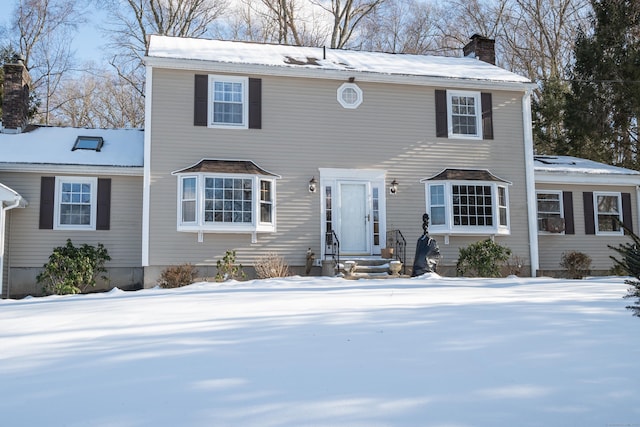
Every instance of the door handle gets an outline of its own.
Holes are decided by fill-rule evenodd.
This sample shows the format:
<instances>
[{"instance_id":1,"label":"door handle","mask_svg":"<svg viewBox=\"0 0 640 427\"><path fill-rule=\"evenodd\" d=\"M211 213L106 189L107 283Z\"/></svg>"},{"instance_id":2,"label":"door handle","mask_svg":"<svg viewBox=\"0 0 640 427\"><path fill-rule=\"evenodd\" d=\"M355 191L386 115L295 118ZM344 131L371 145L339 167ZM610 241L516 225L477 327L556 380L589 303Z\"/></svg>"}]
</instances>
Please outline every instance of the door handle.
<instances>
[{"instance_id":1,"label":"door handle","mask_svg":"<svg viewBox=\"0 0 640 427\"><path fill-rule=\"evenodd\" d=\"M367 214L366 217L365 217L368 222L370 221L370 214Z\"/></svg>"}]
</instances>

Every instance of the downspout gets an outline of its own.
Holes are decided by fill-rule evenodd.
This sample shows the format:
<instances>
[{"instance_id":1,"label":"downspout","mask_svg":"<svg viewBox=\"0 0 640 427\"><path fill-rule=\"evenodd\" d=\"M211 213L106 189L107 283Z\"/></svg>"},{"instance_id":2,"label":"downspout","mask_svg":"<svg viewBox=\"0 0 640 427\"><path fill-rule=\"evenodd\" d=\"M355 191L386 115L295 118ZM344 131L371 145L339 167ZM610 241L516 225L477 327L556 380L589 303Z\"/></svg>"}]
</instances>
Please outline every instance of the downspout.
<instances>
[{"instance_id":1,"label":"downspout","mask_svg":"<svg viewBox=\"0 0 640 427\"><path fill-rule=\"evenodd\" d=\"M539 252L537 222L537 206L535 186L535 179L534 156L532 129L531 100L532 86L525 91L522 100L523 123L525 158L525 173L527 197L527 204L529 232L530 258L531 264L531 277L536 277L539 266Z\"/></svg>"},{"instance_id":2,"label":"downspout","mask_svg":"<svg viewBox=\"0 0 640 427\"><path fill-rule=\"evenodd\" d=\"M146 65L145 102L144 150L144 161L143 188L142 231L142 243L141 264L143 268L149 266L150 224L150 196L151 174L150 170L151 166L151 141L152 93L153 77L152 75L153 69L150 65ZM145 278L143 278L143 283L145 282Z\"/></svg>"},{"instance_id":3,"label":"downspout","mask_svg":"<svg viewBox=\"0 0 640 427\"><path fill-rule=\"evenodd\" d=\"M0 211L0 298L2 298L3 292L3 279L4 281L3 273L4 269L5 247L5 224L6 212L10 210L20 206L21 198L19 197L11 204L7 206L2 207Z\"/></svg>"}]
</instances>

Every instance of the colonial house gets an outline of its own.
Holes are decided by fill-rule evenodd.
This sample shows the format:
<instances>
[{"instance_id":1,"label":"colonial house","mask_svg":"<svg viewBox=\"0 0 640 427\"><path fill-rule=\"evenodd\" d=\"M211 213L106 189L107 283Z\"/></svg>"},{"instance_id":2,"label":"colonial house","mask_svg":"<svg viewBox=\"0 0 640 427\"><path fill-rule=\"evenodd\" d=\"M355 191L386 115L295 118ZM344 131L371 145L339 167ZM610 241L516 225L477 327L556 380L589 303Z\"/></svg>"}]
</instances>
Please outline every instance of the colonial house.
<instances>
[{"instance_id":1,"label":"colonial house","mask_svg":"<svg viewBox=\"0 0 640 427\"><path fill-rule=\"evenodd\" d=\"M142 284L141 243L143 156L143 131L135 129L87 129L35 126L27 125L27 116L29 76L22 62L17 57L15 62L4 66L5 80L2 125L0 135L0 242L0 294L4 297L42 294L42 286L37 284L36 277L55 247L64 246L68 238L76 245L103 243L113 259L108 263L110 283L100 283L98 290L115 286L126 288Z\"/></svg>"},{"instance_id":2,"label":"colonial house","mask_svg":"<svg viewBox=\"0 0 640 427\"><path fill-rule=\"evenodd\" d=\"M206 269L228 250L235 250L238 262L250 267L256 258L275 251L300 273L309 247L321 261L335 254L337 244L342 261L350 257L379 256L384 247L406 240L406 262L411 264L416 240L422 235L422 216L426 211L431 216L430 232L440 243L442 273L452 273L460 248L485 237L507 246L526 261L525 274L538 270L536 199L529 95L535 86L527 79L495 66L494 41L474 35L461 58L377 53L227 41L151 36L146 58L147 74L142 262L146 286L151 286L166 266L188 262L200 266L203 275L214 275Z\"/></svg>"},{"instance_id":3,"label":"colonial house","mask_svg":"<svg viewBox=\"0 0 640 427\"><path fill-rule=\"evenodd\" d=\"M617 220L638 231L640 173L571 157L534 156L531 126L530 95L535 85L523 77L495 66L494 41L474 34L462 58L404 55L228 41L151 36L146 61L145 131L130 129L78 129L26 125L29 76L20 61L5 65L5 94L0 140L0 287L3 298L40 293L35 278L54 247L63 245L68 237L76 244L105 244L112 258L108 265L110 280L101 287L153 287L165 267L187 263L196 264L203 279L216 275L216 261L232 249L250 277L257 258L274 252L283 257L295 273L308 274L308 251L316 255L310 274L333 274L336 261L377 259L391 247L410 272L416 240L422 235L422 215L430 214L429 234L438 241L442 258L437 272L453 276L460 248L487 237L511 249L524 275L555 274L563 252L577 249L592 256L594 271L605 272L612 266L607 246L628 241Z\"/></svg>"}]
</instances>

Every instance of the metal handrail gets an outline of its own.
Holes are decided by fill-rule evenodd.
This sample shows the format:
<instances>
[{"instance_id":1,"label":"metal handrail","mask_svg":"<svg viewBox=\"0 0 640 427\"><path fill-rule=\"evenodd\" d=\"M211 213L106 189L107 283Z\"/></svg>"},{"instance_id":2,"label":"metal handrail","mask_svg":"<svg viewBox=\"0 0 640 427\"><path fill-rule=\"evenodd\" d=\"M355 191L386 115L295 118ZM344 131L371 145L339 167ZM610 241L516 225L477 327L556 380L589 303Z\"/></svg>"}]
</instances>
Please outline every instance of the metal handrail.
<instances>
[{"instance_id":1,"label":"metal handrail","mask_svg":"<svg viewBox=\"0 0 640 427\"><path fill-rule=\"evenodd\" d=\"M332 230L325 233L325 259L329 256L331 256L337 269L340 262L340 243L335 231Z\"/></svg>"},{"instance_id":2,"label":"metal handrail","mask_svg":"<svg viewBox=\"0 0 640 427\"><path fill-rule=\"evenodd\" d=\"M402 233L399 229L396 229L387 231L387 247L395 249L393 251L395 259L401 262L403 267L403 274L406 274L406 240Z\"/></svg>"}]
</instances>

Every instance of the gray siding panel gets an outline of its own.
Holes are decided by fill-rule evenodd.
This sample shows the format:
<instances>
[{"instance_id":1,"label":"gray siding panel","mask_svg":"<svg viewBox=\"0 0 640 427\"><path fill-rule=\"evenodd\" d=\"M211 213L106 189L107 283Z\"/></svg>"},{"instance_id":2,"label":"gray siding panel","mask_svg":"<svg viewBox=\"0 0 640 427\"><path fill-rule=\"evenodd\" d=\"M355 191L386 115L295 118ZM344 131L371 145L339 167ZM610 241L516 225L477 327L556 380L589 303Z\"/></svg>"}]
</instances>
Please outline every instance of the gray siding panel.
<instances>
[{"instance_id":1,"label":"gray siding panel","mask_svg":"<svg viewBox=\"0 0 640 427\"><path fill-rule=\"evenodd\" d=\"M575 234L555 234L539 233L540 270L547 271L560 270L560 262L562 253L576 250L588 254L592 259L592 270L606 271L613 267L613 261L608 257L615 254L607 245L617 246L630 241L628 236L610 236L585 233L585 214L583 199L582 193L591 193L595 191L607 191L629 193L630 205L634 212L638 202L634 187L613 186L539 184L536 190L554 190L571 191L574 195L574 208ZM638 217L636 212L632 222L634 228L638 229ZM592 212L586 216L593 218L593 204L591 203L586 206Z\"/></svg>"},{"instance_id":2,"label":"gray siding panel","mask_svg":"<svg viewBox=\"0 0 640 427\"><path fill-rule=\"evenodd\" d=\"M419 180L433 175L445 168L487 168L500 177L514 184L509 187L511 236L496 236L496 241L511 247L516 255L529 258L527 222L521 94L514 92L493 92L493 120L496 139L477 141L436 138L435 88L356 82L363 91L364 102L356 109L343 109L337 101L335 92L343 82L271 77L262 77L262 130L211 129L193 126L193 84L195 72L155 69L153 87L150 212L150 265L155 266L184 263L213 264L229 249L236 249L239 262L249 266L256 257L274 251L284 256L291 265L304 265L306 249L310 247L317 255L321 252L320 192L309 193L307 187L310 177L319 175L318 168L383 169L400 183L399 194L387 198L387 229L400 229L408 240L408 262L412 264L415 242L422 233L421 218L426 208L425 187ZM277 232L258 234L257 243L252 243L249 234L205 234L203 243L198 243L196 234L177 232L177 179L171 172L192 165L204 157L226 159L247 159L282 177L277 183ZM451 237L449 245L444 245L443 236L434 236L440 243L444 264L455 265L459 247L489 236Z\"/></svg>"},{"instance_id":3,"label":"gray siding panel","mask_svg":"<svg viewBox=\"0 0 640 427\"><path fill-rule=\"evenodd\" d=\"M108 250L112 259L106 266L119 267L141 267L142 177L111 177L111 217L110 230L77 231L42 230L38 228L40 212L40 189L41 175L32 173L16 173L0 172L0 181L17 191L30 203L25 209L13 209L8 238L10 242L10 268L41 267L47 260L53 248L65 244L67 237L75 244L92 244L103 243ZM93 176L89 173L82 176ZM56 174L47 174L48 177Z\"/></svg>"}]
</instances>

